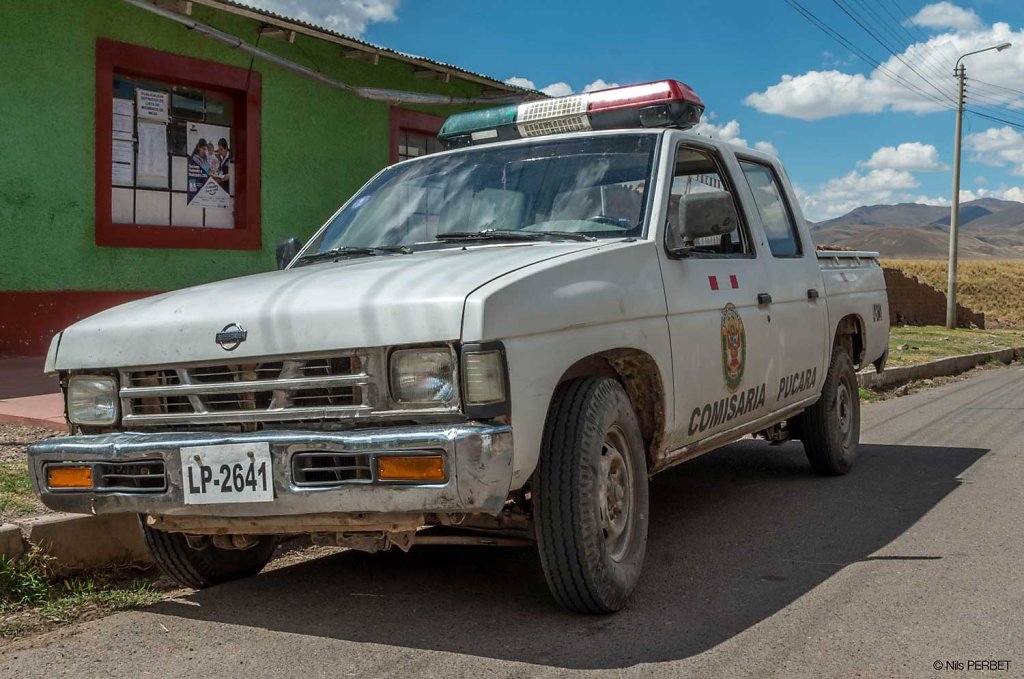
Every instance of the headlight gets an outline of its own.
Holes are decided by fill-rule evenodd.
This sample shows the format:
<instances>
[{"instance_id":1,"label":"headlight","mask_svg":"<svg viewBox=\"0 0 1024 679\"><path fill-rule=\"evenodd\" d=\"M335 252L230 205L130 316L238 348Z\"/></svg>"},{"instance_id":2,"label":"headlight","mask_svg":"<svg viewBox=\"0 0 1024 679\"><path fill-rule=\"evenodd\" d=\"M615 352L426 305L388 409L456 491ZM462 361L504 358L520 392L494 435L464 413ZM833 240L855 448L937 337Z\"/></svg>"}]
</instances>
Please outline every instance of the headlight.
<instances>
[{"instance_id":1,"label":"headlight","mask_svg":"<svg viewBox=\"0 0 1024 679\"><path fill-rule=\"evenodd\" d=\"M100 376L76 375L70 378L67 390L67 408L69 420L75 424L90 425L113 425L118 419L118 395L117 384L112 377Z\"/></svg>"},{"instance_id":2,"label":"headlight","mask_svg":"<svg viewBox=\"0 0 1024 679\"><path fill-rule=\"evenodd\" d=\"M497 349L483 351L464 351L463 356L465 392L464 399L467 406L489 405L506 401L504 357L502 351Z\"/></svg>"},{"instance_id":3,"label":"headlight","mask_svg":"<svg viewBox=\"0 0 1024 679\"><path fill-rule=\"evenodd\" d=\"M399 349L392 353L390 363L390 380L392 396L396 402L409 404L447 403L455 399L454 376L455 371L451 352L448 348Z\"/></svg>"}]
</instances>

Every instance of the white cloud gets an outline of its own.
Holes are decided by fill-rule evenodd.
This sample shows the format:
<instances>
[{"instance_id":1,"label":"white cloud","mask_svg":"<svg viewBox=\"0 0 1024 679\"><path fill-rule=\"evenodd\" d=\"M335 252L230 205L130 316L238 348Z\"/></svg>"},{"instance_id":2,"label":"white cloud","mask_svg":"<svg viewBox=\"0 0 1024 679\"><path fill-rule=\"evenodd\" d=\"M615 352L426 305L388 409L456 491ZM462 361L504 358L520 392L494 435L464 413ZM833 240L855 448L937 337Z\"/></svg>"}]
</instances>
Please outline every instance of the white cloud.
<instances>
[{"instance_id":1,"label":"white cloud","mask_svg":"<svg viewBox=\"0 0 1024 679\"><path fill-rule=\"evenodd\" d=\"M746 139L740 136L740 123L734 119L720 125L709 121L717 118L714 112L710 112L700 118L699 123L689 130L697 134L740 146L747 147L751 146ZM778 150L770 141L757 141L752 146L757 150L778 156Z\"/></svg>"},{"instance_id":2,"label":"white cloud","mask_svg":"<svg viewBox=\"0 0 1024 679\"><path fill-rule=\"evenodd\" d=\"M964 141L965 148L972 152L971 160L995 167L1011 166L1011 173L1018 176L1024 176L1024 134L1009 126L998 128L990 128L984 131L967 135Z\"/></svg>"},{"instance_id":3,"label":"white cloud","mask_svg":"<svg viewBox=\"0 0 1024 679\"><path fill-rule=\"evenodd\" d=\"M507 84L517 87L534 90L536 89L535 83L528 79L520 77L511 77L503 81Z\"/></svg>"},{"instance_id":4,"label":"white cloud","mask_svg":"<svg viewBox=\"0 0 1024 679\"><path fill-rule=\"evenodd\" d=\"M913 171L939 171L947 168L940 162L937 148L933 145L916 142L908 142L893 146L881 147L866 161L858 164L863 167L878 169L889 169Z\"/></svg>"},{"instance_id":5,"label":"white cloud","mask_svg":"<svg viewBox=\"0 0 1024 679\"><path fill-rule=\"evenodd\" d=\"M1020 202L1024 202L1024 187L1010 187L999 192L1000 195L992 197L998 197L1003 200L1007 200Z\"/></svg>"},{"instance_id":6,"label":"white cloud","mask_svg":"<svg viewBox=\"0 0 1024 679\"><path fill-rule=\"evenodd\" d=\"M938 196L917 195L912 192L919 184L909 171L888 168L871 170L866 173L851 172L846 175L828 180L813 192L795 186L798 198L806 216L812 221L822 221L843 215L857 207L882 204L913 203L947 207L952 203L948 195ZM992 198L1011 201L1024 202L1024 187L1004 185L997 189L987 189L982 186L974 189L960 189L960 203L970 202L981 198Z\"/></svg>"},{"instance_id":7,"label":"white cloud","mask_svg":"<svg viewBox=\"0 0 1024 679\"><path fill-rule=\"evenodd\" d=\"M599 90L618 87L619 83L609 83L600 78L585 86L582 91L583 93Z\"/></svg>"},{"instance_id":8,"label":"white cloud","mask_svg":"<svg viewBox=\"0 0 1024 679\"><path fill-rule=\"evenodd\" d=\"M562 82L556 82L541 88L540 91L552 97L560 97L569 95L573 93L573 89L568 83Z\"/></svg>"},{"instance_id":9,"label":"white cloud","mask_svg":"<svg viewBox=\"0 0 1024 679\"><path fill-rule=\"evenodd\" d=\"M576 93L571 85L565 82L556 82L540 88L536 87L535 82L529 79L521 77L510 77L505 80L506 84L532 89L536 89L552 97L557 97L566 96ZM581 93L585 93L603 89L618 87L619 83L609 83L599 78L594 81L584 86Z\"/></svg>"},{"instance_id":10,"label":"white cloud","mask_svg":"<svg viewBox=\"0 0 1024 679\"><path fill-rule=\"evenodd\" d=\"M1024 202L1024 187L1016 186L1004 186L998 189L993 189L979 188L973 191L964 189L960 191L960 198L961 202L967 202L983 198L992 198L1009 201ZM947 198L943 204L949 206L949 201Z\"/></svg>"},{"instance_id":11,"label":"white cloud","mask_svg":"<svg viewBox=\"0 0 1024 679\"><path fill-rule=\"evenodd\" d=\"M945 75L960 54L1004 42L1024 44L1024 29L1013 31L1007 23L996 23L988 27L962 28L934 35L925 42L912 44L901 54L890 58L868 74L850 73L835 69L810 71L798 75L786 74L775 84L747 96L744 102L762 112L806 120L813 120L849 114L879 113L886 110L921 113L943 110L945 106L912 90L888 76L887 72L914 84L920 90L952 106L955 96L955 79ZM1019 89L1019 83L1024 80L1024 50L1018 48L1007 52L989 51L969 57L968 71L984 74L985 81L996 85ZM985 94L997 102L1013 106L1021 103L1021 97L1005 90L987 90ZM907 63L926 76L926 80L909 68ZM954 20L947 15L947 23Z\"/></svg>"},{"instance_id":12,"label":"white cloud","mask_svg":"<svg viewBox=\"0 0 1024 679\"><path fill-rule=\"evenodd\" d=\"M802 190L798 196L807 217L813 221L820 221L840 216L856 208L867 205L914 203L942 206L949 206L949 197L920 195L912 191L920 186L913 173L946 169L939 160L938 151L934 146L915 142L907 142L895 146L881 147L872 154L868 160L857 163L862 170L852 171L842 176L829 179L813 191ZM966 192L971 194L961 200L974 200L975 193Z\"/></svg>"},{"instance_id":13,"label":"white cloud","mask_svg":"<svg viewBox=\"0 0 1024 679\"><path fill-rule=\"evenodd\" d=\"M905 202L914 202L918 197L906 192L919 186L918 182L909 171L889 168L872 169L865 173L852 171L843 176L830 179L813 192L801 191L801 204L806 215L811 221L819 221L839 216L863 205L886 204Z\"/></svg>"},{"instance_id":14,"label":"white cloud","mask_svg":"<svg viewBox=\"0 0 1024 679\"><path fill-rule=\"evenodd\" d=\"M355 37L361 36L369 24L379 22L395 21L397 17L396 12L401 0L248 0L247 4L285 16L303 21Z\"/></svg>"},{"instance_id":15,"label":"white cloud","mask_svg":"<svg viewBox=\"0 0 1024 679\"><path fill-rule=\"evenodd\" d=\"M822 71L811 71L799 76L783 75L779 83L769 87L763 92L749 94L743 102L762 112L776 114L806 120L813 120L852 112L877 113L883 109L885 98L881 96L886 83L870 79L861 74L848 74L835 70Z\"/></svg>"},{"instance_id":16,"label":"white cloud","mask_svg":"<svg viewBox=\"0 0 1024 679\"><path fill-rule=\"evenodd\" d=\"M945 1L925 6L904 25L916 24L920 26L937 29L973 30L981 27L981 20L973 10L964 9L949 2Z\"/></svg>"},{"instance_id":17,"label":"white cloud","mask_svg":"<svg viewBox=\"0 0 1024 679\"><path fill-rule=\"evenodd\" d=\"M707 117L702 117L700 121L690 130L696 134L704 136L745 147L749 145L746 139L740 137L740 123L734 119L720 125L708 121Z\"/></svg>"}]
</instances>

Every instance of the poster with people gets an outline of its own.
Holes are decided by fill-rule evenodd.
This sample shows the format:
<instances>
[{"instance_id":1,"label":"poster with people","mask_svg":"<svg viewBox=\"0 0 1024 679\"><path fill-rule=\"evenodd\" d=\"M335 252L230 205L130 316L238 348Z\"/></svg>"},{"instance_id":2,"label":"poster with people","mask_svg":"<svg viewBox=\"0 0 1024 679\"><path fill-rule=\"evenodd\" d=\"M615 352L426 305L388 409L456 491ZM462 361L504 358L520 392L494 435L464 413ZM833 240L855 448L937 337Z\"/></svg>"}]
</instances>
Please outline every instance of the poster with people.
<instances>
[{"instance_id":1,"label":"poster with people","mask_svg":"<svg viewBox=\"0 0 1024 679\"><path fill-rule=\"evenodd\" d=\"M188 123L187 142L189 154L187 170L187 205L196 207L228 209L232 208L232 198L230 192L230 184L234 161L231 152L230 127L198 123Z\"/></svg>"}]
</instances>

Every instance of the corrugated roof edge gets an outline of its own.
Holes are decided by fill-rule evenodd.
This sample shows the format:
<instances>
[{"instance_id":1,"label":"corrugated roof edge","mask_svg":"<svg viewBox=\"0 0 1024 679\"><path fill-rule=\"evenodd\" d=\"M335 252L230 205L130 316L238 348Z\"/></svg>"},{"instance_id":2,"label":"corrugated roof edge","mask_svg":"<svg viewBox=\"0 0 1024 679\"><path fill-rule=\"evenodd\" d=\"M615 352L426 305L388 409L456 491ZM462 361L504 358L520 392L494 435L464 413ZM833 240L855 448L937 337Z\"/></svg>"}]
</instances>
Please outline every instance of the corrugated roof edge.
<instances>
[{"instance_id":1,"label":"corrugated roof edge","mask_svg":"<svg viewBox=\"0 0 1024 679\"><path fill-rule=\"evenodd\" d=\"M288 17L230 0L192 0L194 3L231 13L274 26L370 53L380 55L423 67L430 68L504 92L523 92L543 98L548 96L540 92L508 84L502 81L449 64L418 56L408 54L358 39L300 20Z\"/></svg>"}]
</instances>

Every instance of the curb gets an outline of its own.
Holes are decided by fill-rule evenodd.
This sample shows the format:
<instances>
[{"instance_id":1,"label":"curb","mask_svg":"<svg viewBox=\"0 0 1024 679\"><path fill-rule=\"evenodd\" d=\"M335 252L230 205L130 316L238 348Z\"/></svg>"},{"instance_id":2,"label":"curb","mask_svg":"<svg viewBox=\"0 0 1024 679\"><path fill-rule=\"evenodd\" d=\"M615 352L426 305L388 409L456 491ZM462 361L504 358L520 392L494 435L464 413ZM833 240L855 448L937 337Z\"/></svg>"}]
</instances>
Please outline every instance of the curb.
<instances>
[{"instance_id":1,"label":"curb","mask_svg":"<svg viewBox=\"0 0 1024 679\"><path fill-rule=\"evenodd\" d=\"M910 366L889 368L880 373L871 372L857 374L859 387L875 389L891 388L914 380L957 375L972 369L993 359L1008 364L1016 360L1024 358L1024 346L994 351L963 355L953 356L926 363Z\"/></svg>"},{"instance_id":2,"label":"curb","mask_svg":"<svg viewBox=\"0 0 1024 679\"><path fill-rule=\"evenodd\" d=\"M10 560L18 559L25 551L21 530L19 526L12 524L0 524L0 556Z\"/></svg>"},{"instance_id":3,"label":"curb","mask_svg":"<svg viewBox=\"0 0 1024 679\"><path fill-rule=\"evenodd\" d=\"M37 418L22 416L0 413L0 423L9 424L16 424L46 428L58 433L68 433L68 429L66 423L60 423L49 419Z\"/></svg>"},{"instance_id":4,"label":"curb","mask_svg":"<svg viewBox=\"0 0 1024 679\"><path fill-rule=\"evenodd\" d=\"M0 526L0 554L9 559L16 558L36 547L45 554L54 558L63 571L89 570L131 563L148 563L152 560L145 543L138 517L134 514L116 514L99 516L66 514L53 514L21 521L17 525L7 524Z\"/></svg>"}]
</instances>

